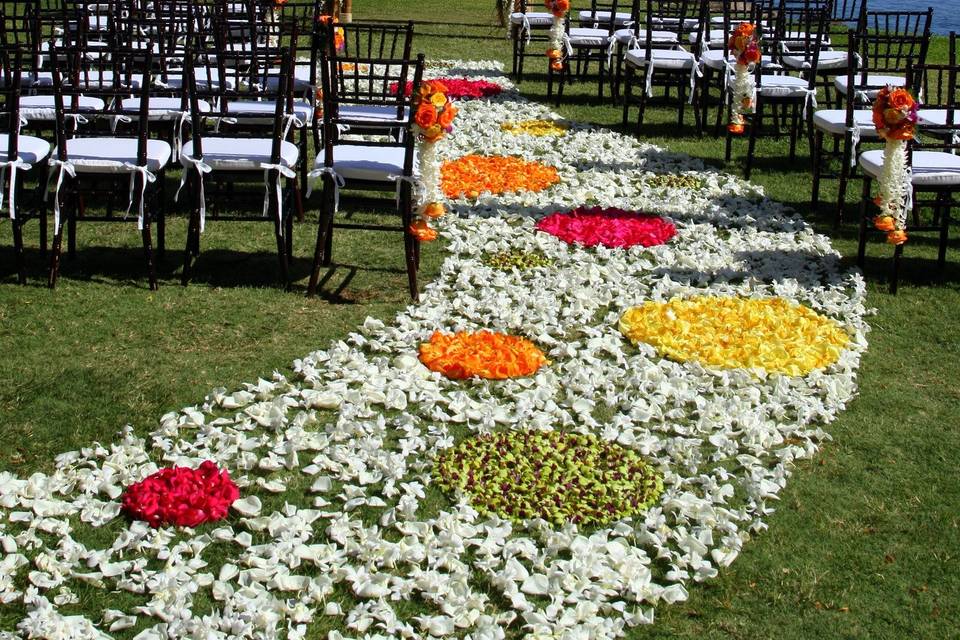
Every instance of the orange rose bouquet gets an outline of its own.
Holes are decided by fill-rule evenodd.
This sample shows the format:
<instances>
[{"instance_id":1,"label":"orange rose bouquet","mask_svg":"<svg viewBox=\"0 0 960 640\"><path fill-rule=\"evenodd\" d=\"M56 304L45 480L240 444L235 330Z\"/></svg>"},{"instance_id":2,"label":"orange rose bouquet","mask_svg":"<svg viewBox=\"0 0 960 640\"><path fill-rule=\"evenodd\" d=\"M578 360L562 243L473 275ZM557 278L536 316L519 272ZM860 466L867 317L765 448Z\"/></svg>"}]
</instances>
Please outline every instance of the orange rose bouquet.
<instances>
[{"instance_id":1,"label":"orange rose bouquet","mask_svg":"<svg viewBox=\"0 0 960 640\"><path fill-rule=\"evenodd\" d=\"M419 217L410 225L409 233L419 241L429 242L437 238L437 231L429 225L429 220L439 218L445 214L445 207L440 201L440 166L435 147L436 143L453 130L453 123L458 111L448 96L448 87L441 80L428 80L423 82L412 100L414 115L415 131L418 136L421 179L423 192L418 210Z\"/></svg>"},{"instance_id":2,"label":"orange rose bouquet","mask_svg":"<svg viewBox=\"0 0 960 640\"><path fill-rule=\"evenodd\" d=\"M888 243L896 245L903 244L908 239L905 229L907 213L912 206L912 185L907 163L907 141L914 137L918 117L917 113L919 105L907 89L886 87L879 91L872 107L872 118L879 136L885 140L884 161L878 182L880 192L875 201L881 211L874 219L875 228L886 233Z\"/></svg>"},{"instance_id":3,"label":"orange rose bouquet","mask_svg":"<svg viewBox=\"0 0 960 640\"><path fill-rule=\"evenodd\" d=\"M756 89L754 78L750 71L753 66L761 61L762 57L759 40L755 26L750 23L745 22L738 25L731 33L728 40L728 47L730 55L735 58L732 97L731 118L728 128L729 132L739 135L745 131L745 121L743 114L754 110Z\"/></svg>"},{"instance_id":4,"label":"orange rose bouquet","mask_svg":"<svg viewBox=\"0 0 960 640\"><path fill-rule=\"evenodd\" d=\"M892 88L888 86L880 90L873 104L872 116L878 135L886 140L894 140L905 141L913 138L915 134L915 128L918 118L918 111L919 105L905 88Z\"/></svg>"},{"instance_id":5,"label":"orange rose bouquet","mask_svg":"<svg viewBox=\"0 0 960 640\"><path fill-rule=\"evenodd\" d=\"M447 96L447 88L444 83L438 80L429 80L422 83L417 94L413 99L414 118L419 134L427 141L432 143L436 142L446 134L452 131L452 123L457 111Z\"/></svg>"}]
</instances>

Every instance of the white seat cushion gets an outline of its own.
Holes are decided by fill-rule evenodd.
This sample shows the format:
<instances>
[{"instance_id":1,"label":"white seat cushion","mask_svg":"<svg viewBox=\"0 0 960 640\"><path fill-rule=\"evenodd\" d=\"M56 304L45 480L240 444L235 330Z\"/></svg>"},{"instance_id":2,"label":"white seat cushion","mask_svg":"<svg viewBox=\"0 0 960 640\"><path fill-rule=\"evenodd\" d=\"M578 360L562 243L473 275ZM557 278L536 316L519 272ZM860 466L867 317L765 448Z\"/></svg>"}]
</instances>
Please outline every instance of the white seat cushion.
<instances>
[{"instance_id":1,"label":"white seat cushion","mask_svg":"<svg viewBox=\"0 0 960 640\"><path fill-rule=\"evenodd\" d=\"M915 151L912 157L912 185L917 186L933 186L960 185L960 156L944 152L930 151ZM884 150L871 150L860 154L859 162L865 173L873 177L878 177L882 169Z\"/></svg>"},{"instance_id":2,"label":"white seat cushion","mask_svg":"<svg viewBox=\"0 0 960 640\"><path fill-rule=\"evenodd\" d=\"M653 24L674 27L679 26L679 18L673 17L663 17L655 16L651 19ZM694 18L684 18L683 25L684 30L691 30L697 28L699 25L699 20Z\"/></svg>"},{"instance_id":3,"label":"white seat cushion","mask_svg":"<svg viewBox=\"0 0 960 640\"><path fill-rule=\"evenodd\" d=\"M29 87L33 85L35 80L35 75L31 72L25 70L21 72L20 83L20 87ZM6 88L6 78L0 75L0 88Z\"/></svg>"},{"instance_id":4,"label":"white seat cushion","mask_svg":"<svg viewBox=\"0 0 960 640\"><path fill-rule=\"evenodd\" d=\"M577 27L570 29L569 36L570 43L574 46L588 47L607 46L609 35L609 29L591 28L583 28Z\"/></svg>"},{"instance_id":5,"label":"white seat cushion","mask_svg":"<svg viewBox=\"0 0 960 640\"><path fill-rule=\"evenodd\" d=\"M338 112L340 117L346 119L364 121L369 121L373 123L398 123L405 122L409 117L409 108L405 106L403 120L397 119L397 108L389 106L381 105L345 104L340 106Z\"/></svg>"},{"instance_id":6,"label":"white seat cushion","mask_svg":"<svg viewBox=\"0 0 960 640\"><path fill-rule=\"evenodd\" d=\"M868 98L873 99L879 91L879 89L889 85L897 87L902 87L905 82L905 78L891 75L873 74L867 74L866 86L875 90L866 90L865 92ZM847 76L837 76L834 80L834 86L838 92L845 95L847 92ZM858 73L853 80L859 86L861 83L861 79Z\"/></svg>"},{"instance_id":7,"label":"white seat cushion","mask_svg":"<svg viewBox=\"0 0 960 640\"><path fill-rule=\"evenodd\" d=\"M947 122L947 109L925 109L921 108L918 112L919 122L922 125L946 126ZM960 109L954 109L953 124L960 130Z\"/></svg>"},{"instance_id":8,"label":"white seat cushion","mask_svg":"<svg viewBox=\"0 0 960 640\"><path fill-rule=\"evenodd\" d=\"M651 49L651 54L656 69L666 69L675 70L692 69L695 63L695 56L690 52L679 50ZM647 62L645 49L636 49L629 51L626 55L627 62L639 67L646 66Z\"/></svg>"},{"instance_id":9,"label":"white seat cushion","mask_svg":"<svg viewBox=\"0 0 960 640\"><path fill-rule=\"evenodd\" d=\"M553 15L548 12L527 12L526 14L519 12L511 14L510 19L511 23L520 25L524 23L524 16L531 27L548 27L552 25L553 21Z\"/></svg>"},{"instance_id":10,"label":"white seat cushion","mask_svg":"<svg viewBox=\"0 0 960 640\"><path fill-rule=\"evenodd\" d=\"M48 88L53 86L52 73L48 71L42 71L34 74L32 78L32 87Z\"/></svg>"},{"instance_id":11,"label":"white seat cushion","mask_svg":"<svg viewBox=\"0 0 960 640\"><path fill-rule=\"evenodd\" d=\"M800 77L781 75L763 75L761 78L761 83L759 90L760 95L770 98L795 97L806 97L808 90L808 81Z\"/></svg>"},{"instance_id":12,"label":"white seat cushion","mask_svg":"<svg viewBox=\"0 0 960 640\"><path fill-rule=\"evenodd\" d=\"M76 86L83 89L94 88L109 88L113 86L114 80L114 73L109 70L91 70L80 73ZM122 86L127 86L132 89L138 89L141 85L143 77L142 74L130 74L129 83ZM118 82L127 83L127 78L122 75ZM65 80L64 84L74 84Z\"/></svg>"},{"instance_id":13,"label":"white seat cushion","mask_svg":"<svg viewBox=\"0 0 960 640\"><path fill-rule=\"evenodd\" d=\"M836 50L821 50L819 55L818 64L818 71L833 69L844 69L847 67L848 55L846 51ZM802 55L788 55L782 57L784 66L796 70L803 69L806 58Z\"/></svg>"},{"instance_id":14,"label":"white seat cushion","mask_svg":"<svg viewBox=\"0 0 960 640\"><path fill-rule=\"evenodd\" d=\"M813 123L816 128L834 135L843 136L846 132L846 110L839 110L823 109L815 112L813 116ZM872 110L860 109L853 112L855 126L859 128L861 138L878 138L875 126L872 119Z\"/></svg>"},{"instance_id":15,"label":"white seat cushion","mask_svg":"<svg viewBox=\"0 0 960 640\"><path fill-rule=\"evenodd\" d=\"M125 173L131 171L124 164L137 164L138 141L134 138L93 137L89 138L72 138L67 141L67 156L78 172L95 173ZM149 139L147 143L147 167L153 173L168 165L171 155L170 145L164 141Z\"/></svg>"},{"instance_id":16,"label":"white seat cushion","mask_svg":"<svg viewBox=\"0 0 960 640\"><path fill-rule=\"evenodd\" d=\"M589 10L581 10L578 14L580 23L588 23L605 24L609 25L611 15L611 11L598 11L594 12ZM630 12L616 12L616 23L619 25L629 24L632 20Z\"/></svg>"},{"instance_id":17,"label":"white seat cushion","mask_svg":"<svg viewBox=\"0 0 960 640\"><path fill-rule=\"evenodd\" d=\"M276 107L273 101L236 101L227 103L227 113L252 116L256 115L265 116L261 118L253 118L245 119L244 122L251 123L265 123L272 122ZM311 123L314 113L314 107L305 101L296 99L293 103L293 113L301 122Z\"/></svg>"},{"instance_id":18,"label":"white seat cushion","mask_svg":"<svg viewBox=\"0 0 960 640\"><path fill-rule=\"evenodd\" d=\"M42 160L49 154L51 146L46 140L32 136L20 135L18 139L18 158L29 164L33 165ZM0 160L6 160L9 141L9 134L0 134Z\"/></svg>"},{"instance_id":19,"label":"white seat cushion","mask_svg":"<svg viewBox=\"0 0 960 640\"><path fill-rule=\"evenodd\" d=\"M646 34L646 29L640 29L639 32L634 32L633 28L624 28L616 31L614 35L618 43L624 45L628 45L634 42L634 36L638 42L645 42ZM652 30L651 43L662 44L674 44L678 42L676 34L670 31Z\"/></svg>"},{"instance_id":20,"label":"white seat cushion","mask_svg":"<svg viewBox=\"0 0 960 640\"><path fill-rule=\"evenodd\" d=\"M158 121L179 119L183 112L180 98L168 97L150 97L148 108L148 119ZM141 102L140 98L128 98L121 101L121 107L124 112L139 112ZM208 113L212 110L210 104L203 100L198 100L198 110L202 113ZM136 117L135 115L128 113L127 116ZM186 107L189 112L189 100Z\"/></svg>"},{"instance_id":21,"label":"white seat cushion","mask_svg":"<svg viewBox=\"0 0 960 640\"><path fill-rule=\"evenodd\" d=\"M388 181L390 176L402 175L405 149L401 147L377 147L347 144L339 144L334 146L334 170L346 180L359 180L383 182ZM414 174L418 173L418 158L415 152L414 159ZM322 155L317 165L322 167Z\"/></svg>"},{"instance_id":22,"label":"white seat cushion","mask_svg":"<svg viewBox=\"0 0 960 640\"><path fill-rule=\"evenodd\" d=\"M50 95L41 95L37 96L24 96L20 98L20 108L21 116L27 120L51 121L56 119L54 96ZM103 111L105 107L104 101L98 98L85 96L79 96L77 102L79 110L93 113Z\"/></svg>"},{"instance_id":23,"label":"white seat cushion","mask_svg":"<svg viewBox=\"0 0 960 640\"><path fill-rule=\"evenodd\" d=\"M210 67L209 72L206 67L197 67L194 69L196 85L199 89L217 90L224 79L220 77L219 69ZM157 85L166 86L175 89L183 88L184 80L182 73L179 71L169 73L161 85L158 81ZM235 89L235 84L231 78L227 77L225 80L225 89Z\"/></svg>"},{"instance_id":24,"label":"white seat cushion","mask_svg":"<svg viewBox=\"0 0 960 640\"><path fill-rule=\"evenodd\" d=\"M246 138L204 137L202 141L203 161L214 170L233 171L263 171L261 164L270 162L272 146L272 140L268 138ZM280 151L280 163L290 168L296 167L299 156L299 151L296 145L287 141L282 141ZM194 159L193 148L193 140L184 143L181 155L181 163L185 166L191 166Z\"/></svg>"},{"instance_id":25,"label":"white seat cushion","mask_svg":"<svg viewBox=\"0 0 960 640\"><path fill-rule=\"evenodd\" d=\"M723 43L727 40L728 34L721 29L712 29L707 33L705 34L704 43L710 46L717 46L722 47ZM696 31L688 35L688 42L691 44L695 44L700 33Z\"/></svg>"},{"instance_id":26,"label":"white seat cushion","mask_svg":"<svg viewBox=\"0 0 960 640\"><path fill-rule=\"evenodd\" d=\"M300 93L308 90L317 85L312 76L309 64L294 67L293 87L294 93ZM264 85L269 91L275 91L279 85L280 68L269 70L268 76Z\"/></svg>"},{"instance_id":27,"label":"white seat cushion","mask_svg":"<svg viewBox=\"0 0 960 640\"><path fill-rule=\"evenodd\" d=\"M722 49L713 49L704 52L700 57L700 62L705 66L715 70L724 70L727 66L724 60L724 53ZM764 68L771 67L772 59L769 55L763 55L761 61ZM727 61L731 64L735 63L736 58L728 53Z\"/></svg>"}]
</instances>

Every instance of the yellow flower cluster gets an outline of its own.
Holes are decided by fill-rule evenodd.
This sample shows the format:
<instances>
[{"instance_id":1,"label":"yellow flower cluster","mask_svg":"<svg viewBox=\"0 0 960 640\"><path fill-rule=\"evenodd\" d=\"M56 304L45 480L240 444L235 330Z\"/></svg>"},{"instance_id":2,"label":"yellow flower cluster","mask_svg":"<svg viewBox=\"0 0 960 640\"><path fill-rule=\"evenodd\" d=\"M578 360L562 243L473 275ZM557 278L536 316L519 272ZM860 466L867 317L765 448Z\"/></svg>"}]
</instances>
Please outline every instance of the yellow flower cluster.
<instances>
[{"instance_id":1,"label":"yellow flower cluster","mask_svg":"<svg viewBox=\"0 0 960 640\"><path fill-rule=\"evenodd\" d=\"M500 125L502 131L516 135L548 136L561 136L565 135L569 128L567 125L549 120L537 119L512 122L505 122Z\"/></svg>"},{"instance_id":2,"label":"yellow flower cluster","mask_svg":"<svg viewBox=\"0 0 960 640\"><path fill-rule=\"evenodd\" d=\"M650 302L628 309L620 319L620 331L634 343L646 343L655 347L661 355L680 362L697 361L706 366L721 368L757 368L793 376L801 376L834 363L849 341L848 335L835 321L820 315L808 308L781 298L755 299L728 297L699 296L685 299L675 298L666 303Z\"/></svg>"}]
</instances>

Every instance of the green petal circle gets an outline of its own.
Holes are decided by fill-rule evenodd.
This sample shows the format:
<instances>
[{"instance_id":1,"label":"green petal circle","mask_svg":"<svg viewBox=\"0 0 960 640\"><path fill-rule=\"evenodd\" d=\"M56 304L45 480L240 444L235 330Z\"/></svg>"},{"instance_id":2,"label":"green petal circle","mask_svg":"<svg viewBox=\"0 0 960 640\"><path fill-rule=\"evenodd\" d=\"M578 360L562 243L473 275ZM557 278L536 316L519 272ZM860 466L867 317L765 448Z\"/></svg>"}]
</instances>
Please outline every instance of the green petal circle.
<instances>
[{"instance_id":1,"label":"green petal circle","mask_svg":"<svg viewBox=\"0 0 960 640\"><path fill-rule=\"evenodd\" d=\"M494 513L513 521L541 518L557 526L569 521L581 525L596 525L640 514L653 505L663 491L662 477L637 452L591 435L550 432L510 431L474 437L440 453L432 475L442 490L463 492L480 513Z\"/></svg>"}]
</instances>

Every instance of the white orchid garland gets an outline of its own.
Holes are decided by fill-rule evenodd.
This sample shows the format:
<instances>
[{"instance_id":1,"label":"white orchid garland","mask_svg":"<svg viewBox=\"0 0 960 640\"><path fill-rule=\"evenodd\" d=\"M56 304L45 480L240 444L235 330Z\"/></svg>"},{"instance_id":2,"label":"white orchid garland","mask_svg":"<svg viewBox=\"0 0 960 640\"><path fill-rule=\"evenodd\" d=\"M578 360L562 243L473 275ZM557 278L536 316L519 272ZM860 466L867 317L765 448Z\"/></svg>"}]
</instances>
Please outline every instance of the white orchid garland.
<instances>
[{"instance_id":1,"label":"white orchid garland","mask_svg":"<svg viewBox=\"0 0 960 640\"><path fill-rule=\"evenodd\" d=\"M127 429L114 445L95 445L58 456L51 472L23 478L0 472L0 601L27 612L12 631L24 638L94 638L140 625L136 640L184 638L304 638L314 625L333 626L329 639L458 637L491 640L522 633L532 637L618 638L629 626L651 622L657 605L685 600L689 583L710 579L737 557L743 544L762 529L797 460L811 457L828 435L823 429L853 396L866 332L863 280L841 266L839 255L798 217L738 178L703 170L702 163L606 130L576 124L562 141L501 133L499 125L519 112L549 119L555 115L509 90L494 99L463 102L456 130L439 151L445 159L478 152L534 158L560 168L563 182L547 191L453 201L440 226L450 251L435 282L390 324L370 318L346 338L294 362L294 378L277 373L232 392L217 388L201 404L165 415L146 441ZM444 501L431 485L434 457L470 436L515 429L584 433L629 449L648 461L663 478L663 497L644 514L587 530L535 520L520 523L478 514L465 497ZM787 298L841 323L852 341L836 363L803 378L675 363L624 339L616 327L623 310L644 301L703 294ZM118 519L121 489L166 465L195 466L207 458L228 469L242 491L231 523L197 530L158 528ZM416 358L417 349L435 330L493 329L529 337L553 362L528 379L453 382L427 370ZM680 234L665 246L624 250L574 247L533 229L543 214L593 203L671 216ZM137 603L81 615L60 613L80 589L123 594ZM505 271L484 263L485 256L513 250L542 253L553 264ZM701 188L643 188L644 178L663 173L698 176ZM484 76L511 88L491 63L455 63L455 73Z\"/></svg>"}]
</instances>

